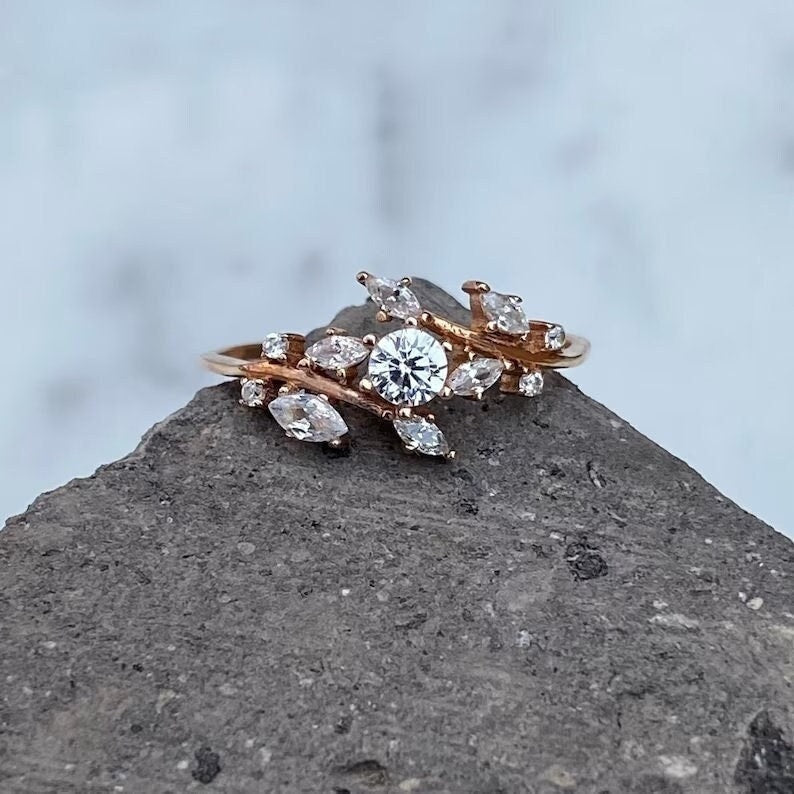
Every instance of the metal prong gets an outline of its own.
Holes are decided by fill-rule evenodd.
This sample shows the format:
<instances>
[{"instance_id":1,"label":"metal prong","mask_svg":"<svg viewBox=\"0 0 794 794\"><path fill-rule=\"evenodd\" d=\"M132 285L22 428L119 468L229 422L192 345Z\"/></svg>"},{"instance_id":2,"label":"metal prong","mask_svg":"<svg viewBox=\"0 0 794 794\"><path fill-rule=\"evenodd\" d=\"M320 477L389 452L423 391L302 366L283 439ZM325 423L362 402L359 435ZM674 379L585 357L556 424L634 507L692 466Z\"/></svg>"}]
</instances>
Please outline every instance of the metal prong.
<instances>
[{"instance_id":1,"label":"metal prong","mask_svg":"<svg viewBox=\"0 0 794 794\"><path fill-rule=\"evenodd\" d=\"M397 412L398 417L405 419L411 418L412 414L412 409L409 407L400 407Z\"/></svg>"},{"instance_id":2,"label":"metal prong","mask_svg":"<svg viewBox=\"0 0 794 794\"><path fill-rule=\"evenodd\" d=\"M292 389L288 384L284 384L279 388L278 393L278 394L283 396L284 395L291 393Z\"/></svg>"},{"instance_id":3,"label":"metal prong","mask_svg":"<svg viewBox=\"0 0 794 794\"><path fill-rule=\"evenodd\" d=\"M490 332L495 332L498 328L496 321L492 320L491 320L486 323L486 330Z\"/></svg>"},{"instance_id":4,"label":"metal prong","mask_svg":"<svg viewBox=\"0 0 794 794\"><path fill-rule=\"evenodd\" d=\"M346 329L335 327L328 327L325 332L325 336L342 335L347 335L348 333Z\"/></svg>"},{"instance_id":5,"label":"metal prong","mask_svg":"<svg viewBox=\"0 0 794 794\"><path fill-rule=\"evenodd\" d=\"M510 300L514 302L519 304L523 302L523 298L518 295L512 294L508 296Z\"/></svg>"},{"instance_id":6,"label":"metal prong","mask_svg":"<svg viewBox=\"0 0 794 794\"><path fill-rule=\"evenodd\" d=\"M342 447L346 444L342 437L341 437L330 440L327 443L329 447L337 449Z\"/></svg>"},{"instance_id":7,"label":"metal prong","mask_svg":"<svg viewBox=\"0 0 794 794\"><path fill-rule=\"evenodd\" d=\"M366 347L370 348L374 347L377 342L377 337L373 334L367 334L362 338L362 342Z\"/></svg>"},{"instance_id":8,"label":"metal prong","mask_svg":"<svg viewBox=\"0 0 794 794\"><path fill-rule=\"evenodd\" d=\"M490 291L490 287L487 283L477 280L468 280L462 284L461 289L468 294L479 293L485 293Z\"/></svg>"},{"instance_id":9,"label":"metal prong","mask_svg":"<svg viewBox=\"0 0 794 794\"><path fill-rule=\"evenodd\" d=\"M356 279L359 283L364 284L369 277L371 275L365 271L361 271L356 275Z\"/></svg>"},{"instance_id":10,"label":"metal prong","mask_svg":"<svg viewBox=\"0 0 794 794\"><path fill-rule=\"evenodd\" d=\"M388 410L383 410L381 414L381 418L385 421L391 422L394 418L394 414L391 410L387 409Z\"/></svg>"},{"instance_id":11,"label":"metal prong","mask_svg":"<svg viewBox=\"0 0 794 794\"><path fill-rule=\"evenodd\" d=\"M453 344L448 340L444 340L441 344L442 347L445 351L450 352L453 350Z\"/></svg>"},{"instance_id":12,"label":"metal prong","mask_svg":"<svg viewBox=\"0 0 794 794\"><path fill-rule=\"evenodd\" d=\"M303 369L307 369L311 367L311 363L309 359L304 357L300 359L297 363L296 367Z\"/></svg>"},{"instance_id":13,"label":"metal prong","mask_svg":"<svg viewBox=\"0 0 794 794\"><path fill-rule=\"evenodd\" d=\"M439 398L446 400L450 399L454 396L454 392L448 385L444 385L439 393Z\"/></svg>"},{"instance_id":14,"label":"metal prong","mask_svg":"<svg viewBox=\"0 0 794 794\"><path fill-rule=\"evenodd\" d=\"M475 390L472 395L474 399L478 401L482 401L484 393L482 390Z\"/></svg>"},{"instance_id":15,"label":"metal prong","mask_svg":"<svg viewBox=\"0 0 794 794\"><path fill-rule=\"evenodd\" d=\"M410 287L412 284L412 278L407 276L400 279L399 284L406 287Z\"/></svg>"},{"instance_id":16,"label":"metal prong","mask_svg":"<svg viewBox=\"0 0 794 794\"><path fill-rule=\"evenodd\" d=\"M405 325L409 327L417 327L418 325L418 321L416 317L407 317L404 322Z\"/></svg>"},{"instance_id":17,"label":"metal prong","mask_svg":"<svg viewBox=\"0 0 794 794\"><path fill-rule=\"evenodd\" d=\"M415 452L418 448L420 444L416 441L407 441L409 442L404 442L403 447L405 451L410 453Z\"/></svg>"},{"instance_id":18,"label":"metal prong","mask_svg":"<svg viewBox=\"0 0 794 794\"><path fill-rule=\"evenodd\" d=\"M453 460L455 459L457 454L455 450L450 450L445 456L447 460Z\"/></svg>"},{"instance_id":19,"label":"metal prong","mask_svg":"<svg viewBox=\"0 0 794 794\"><path fill-rule=\"evenodd\" d=\"M473 361L477 356L477 355L473 350L469 349L468 351L467 349L467 356L469 360L469 361Z\"/></svg>"},{"instance_id":20,"label":"metal prong","mask_svg":"<svg viewBox=\"0 0 794 794\"><path fill-rule=\"evenodd\" d=\"M327 394L322 393L318 393L317 396L322 400L327 403L329 402L329 398Z\"/></svg>"},{"instance_id":21,"label":"metal prong","mask_svg":"<svg viewBox=\"0 0 794 794\"><path fill-rule=\"evenodd\" d=\"M434 319L435 319L432 313L427 311L423 311L420 316L421 322L426 325L433 323Z\"/></svg>"},{"instance_id":22,"label":"metal prong","mask_svg":"<svg viewBox=\"0 0 794 794\"><path fill-rule=\"evenodd\" d=\"M379 322L387 322L391 319L388 313L384 309L380 309L376 314L376 320Z\"/></svg>"},{"instance_id":23,"label":"metal prong","mask_svg":"<svg viewBox=\"0 0 794 794\"><path fill-rule=\"evenodd\" d=\"M513 361L509 360L503 360L503 366L504 370L508 372L512 371L515 367L515 365Z\"/></svg>"},{"instance_id":24,"label":"metal prong","mask_svg":"<svg viewBox=\"0 0 794 794\"><path fill-rule=\"evenodd\" d=\"M359 387L362 391L367 392L371 392L373 389L373 385L371 381L367 378L362 378L359 382Z\"/></svg>"},{"instance_id":25,"label":"metal prong","mask_svg":"<svg viewBox=\"0 0 794 794\"><path fill-rule=\"evenodd\" d=\"M429 422L434 423L435 423L435 415L431 413L427 413L424 418Z\"/></svg>"}]
</instances>

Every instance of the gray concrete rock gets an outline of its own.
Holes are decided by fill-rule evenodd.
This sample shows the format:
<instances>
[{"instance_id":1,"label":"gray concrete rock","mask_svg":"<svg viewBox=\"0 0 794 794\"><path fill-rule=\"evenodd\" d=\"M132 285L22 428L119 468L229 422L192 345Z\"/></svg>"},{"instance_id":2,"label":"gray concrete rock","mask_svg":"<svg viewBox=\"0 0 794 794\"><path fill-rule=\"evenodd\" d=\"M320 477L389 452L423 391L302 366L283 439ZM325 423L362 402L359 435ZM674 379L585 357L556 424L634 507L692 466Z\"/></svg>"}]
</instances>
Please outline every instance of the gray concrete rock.
<instances>
[{"instance_id":1,"label":"gray concrete rock","mask_svg":"<svg viewBox=\"0 0 794 794\"><path fill-rule=\"evenodd\" d=\"M794 789L794 593L791 542L720 495L692 470L556 375L537 401L494 395L481 404L453 400L436 411L460 458L452 464L403 455L392 429L364 413L346 410L355 446L345 455L287 439L267 414L238 407L236 385L210 387L150 431L133 454L39 499L0 534L0 687L0 792L345 792L676 794L790 794ZM333 322L360 333L373 327L371 305L344 310ZM429 284L418 284L427 301L459 315L461 306Z\"/></svg>"}]
</instances>

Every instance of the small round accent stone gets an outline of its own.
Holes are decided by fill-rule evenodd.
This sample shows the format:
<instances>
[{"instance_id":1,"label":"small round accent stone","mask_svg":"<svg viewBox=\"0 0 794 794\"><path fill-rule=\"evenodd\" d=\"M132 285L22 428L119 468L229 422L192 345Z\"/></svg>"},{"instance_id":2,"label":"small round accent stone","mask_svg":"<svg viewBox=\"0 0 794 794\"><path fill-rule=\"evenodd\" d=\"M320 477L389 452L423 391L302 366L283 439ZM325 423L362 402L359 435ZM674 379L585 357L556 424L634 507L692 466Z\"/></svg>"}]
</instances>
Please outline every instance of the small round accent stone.
<instances>
[{"instance_id":1,"label":"small round accent stone","mask_svg":"<svg viewBox=\"0 0 794 794\"><path fill-rule=\"evenodd\" d=\"M257 379L242 379L241 384L241 401L246 405L250 407L262 407L266 392L266 387L264 381Z\"/></svg>"},{"instance_id":2,"label":"small round accent stone","mask_svg":"<svg viewBox=\"0 0 794 794\"><path fill-rule=\"evenodd\" d=\"M272 360L284 360L287 356L288 339L285 335L277 333L270 333L265 338L262 345L262 356Z\"/></svg>"},{"instance_id":3,"label":"small round accent stone","mask_svg":"<svg viewBox=\"0 0 794 794\"><path fill-rule=\"evenodd\" d=\"M427 403L439 394L445 384L448 367L446 354L440 342L432 335L416 328L407 327L387 334L379 340L370 354L368 372L370 380L376 392L385 400L395 405L414 406Z\"/></svg>"},{"instance_id":4,"label":"small round accent stone","mask_svg":"<svg viewBox=\"0 0 794 794\"><path fill-rule=\"evenodd\" d=\"M519 381L519 390L525 397L533 397L537 396L542 392L544 385L544 380L543 375L539 370L535 370L522 375Z\"/></svg>"},{"instance_id":5,"label":"small round accent stone","mask_svg":"<svg viewBox=\"0 0 794 794\"><path fill-rule=\"evenodd\" d=\"M565 332L562 326L558 325L554 325L546 331L545 338L545 347L550 350L559 350L563 348L565 344L566 338Z\"/></svg>"}]
</instances>

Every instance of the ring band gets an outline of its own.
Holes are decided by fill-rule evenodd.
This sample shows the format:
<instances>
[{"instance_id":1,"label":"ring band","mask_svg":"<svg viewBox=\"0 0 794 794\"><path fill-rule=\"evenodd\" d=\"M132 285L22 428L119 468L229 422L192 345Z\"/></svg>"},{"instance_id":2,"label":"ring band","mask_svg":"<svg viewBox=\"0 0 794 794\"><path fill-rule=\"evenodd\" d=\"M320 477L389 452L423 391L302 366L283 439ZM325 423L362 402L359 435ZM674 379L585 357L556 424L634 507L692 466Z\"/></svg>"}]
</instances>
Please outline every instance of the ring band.
<instances>
[{"instance_id":1,"label":"ring band","mask_svg":"<svg viewBox=\"0 0 794 794\"><path fill-rule=\"evenodd\" d=\"M454 453L426 407L435 397L481 399L485 391L498 382L500 391L534 397L543 390L543 370L574 367L584 362L591 347L585 338L566 334L559 324L527 319L518 296L493 292L484 281L466 281L461 288L470 296L471 322L467 327L422 308L408 278L396 281L361 272L357 277L378 307L378 321L402 320L402 327L378 337L372 333L360 339L335 328L327 329L325 338L307 347L304 336L291 333L269 334L262 343L240 345L205 354L202 361L212 372L241 379L241 403L254 408L266 407L290 437L339 446L346 444L347 425L335 407L339 402L361 408L393 423L407 450L452 459Z\"/></svg>"}]
</instances>

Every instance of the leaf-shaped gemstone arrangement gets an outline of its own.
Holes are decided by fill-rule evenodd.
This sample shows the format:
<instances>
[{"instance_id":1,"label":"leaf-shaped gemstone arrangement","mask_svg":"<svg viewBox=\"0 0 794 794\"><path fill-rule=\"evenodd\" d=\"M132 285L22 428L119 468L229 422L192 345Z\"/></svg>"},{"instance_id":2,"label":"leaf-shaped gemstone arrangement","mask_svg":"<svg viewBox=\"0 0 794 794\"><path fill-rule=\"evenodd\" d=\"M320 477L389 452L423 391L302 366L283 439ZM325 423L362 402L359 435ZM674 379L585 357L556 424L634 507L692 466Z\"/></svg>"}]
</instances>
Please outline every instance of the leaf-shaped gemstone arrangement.
<instances>
[{"instance_id":1,"label":"leaf-shaped gemstone arrangement","mask_svg":"<svg viewBox=\"0 0 794 794\"><path fill-rule=\"evenodd\" d=\"M459 365L449 377L447 384L454 393L460 396L479 397L499 379L504 369L503 363L497 359L477 356Z\"/></svg>"},{"instance_id":2,"label":"leaf-shaped gemstone arrangement","mask_svg":"<svg viewBox=\"0 0 794 794\"><path fill-rule=\"evenodd\" d=\"M435 423L423 417L415 416L405 419L396 419L393 423L396 431L408 449L416 451L426 455L447 457L451 456L449 445L442 432Z\"/></svg>"},{"instance_id":3,"label":"leaf-shaped gemstone arrangement","mask_svg":"<svg viewBox=\"0 0 794 794\"><path fill-rule=\"evenodd\" d=\"M342 416L323 397L300 391L279 396L268 404L269 411L277 422L286 432L288 436L304 441L313 442L327 442L336 440L348 432L348 428Z\"/></svg>"},{"instance_id":4,"label":"leaf-shaped gemstone arrangement","mask_svg":"<svg viewBox=\"0 0 794 794\"><path fill-rule=\"evenodd\" d=\"M390 279L367 274L363 282L373 301L381 310L391 317L405 320L411 317L418 317L422 310L419 301L408 285L410 281L406 279L400 282Z\"/></svg>"},{"instance_id":5,"label":"leaf-shaped gemstone arrangement","mask_svg":"<svg viewBox=\"0 0 794 794\"><path fill-rule=\"evenodd\" d=\"M309 347L305 352L305 357L313 364L323 369L333 370L344 369L357 365L366 359L369 354L369 350L359 338L338 334L333 334L323 338Z\"/></svg>"}]
</instances>

